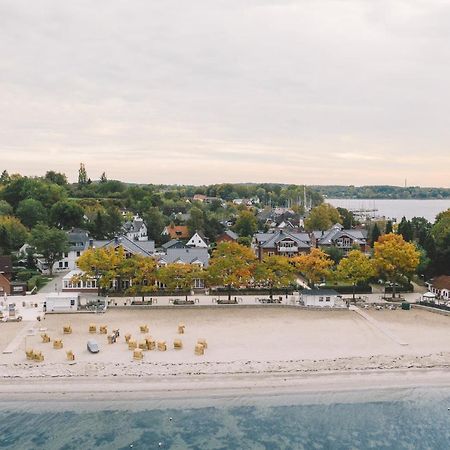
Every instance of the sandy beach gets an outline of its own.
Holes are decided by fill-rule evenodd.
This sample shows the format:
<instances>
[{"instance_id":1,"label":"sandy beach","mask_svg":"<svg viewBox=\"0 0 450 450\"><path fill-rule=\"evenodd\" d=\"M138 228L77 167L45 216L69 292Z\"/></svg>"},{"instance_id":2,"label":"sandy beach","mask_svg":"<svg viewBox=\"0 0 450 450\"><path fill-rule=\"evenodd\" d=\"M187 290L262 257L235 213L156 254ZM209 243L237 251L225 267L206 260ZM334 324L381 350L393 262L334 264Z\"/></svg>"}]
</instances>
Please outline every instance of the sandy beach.
<instances>
[{"instance_id":1,"label":"sandy beach","mask_svg":"<svg viewBox=\"0 0 450 450\"><path fill-rule=\"evenodd\" d=\"M23 334L34 324L28 323L1 324L0 343L2 351L18 332L25 336L12 354L0 354L0 391L3 396L16 397L35 395L108 395L115 393L147 392L156 395L172 392L210 392L236 389L259 391L286 389L352 389L399 385L408 386L450 383L450 317L414 308L410 311L366 310L374 323L353 311L320 311L278 307L248 308L229 308L221 309L208 308L161 310L110 310L102 315L87 314L49 315L35 326L43 329L53 339L63 339L64 349L54 350L51 343L42 344L39 331L34 335ZM168 344L168 351L145 351L143 361L134 361L123 336L128 333L138 340L146 336L138 331L141 324L149 325L149 335ZM106 335L88 333L89 323L120 329L121 335L117 343L108 345ZM45 361L40 363L25 360L25 347L44 352ZM198 338L205 338L209 344L203 356L194 355L194 346ZM101 347L100 354L91 354L86 350L86 340L95 338ZM183 340L183 350L173 350L173 339ZM65 324L71 324L74 333L65 336L62 329ZM66 352L70 348L75 354L75 362L66 361ZM185 334L179 335L176 328L180 321L186 325Z\"/></svg>"}]
</instances>

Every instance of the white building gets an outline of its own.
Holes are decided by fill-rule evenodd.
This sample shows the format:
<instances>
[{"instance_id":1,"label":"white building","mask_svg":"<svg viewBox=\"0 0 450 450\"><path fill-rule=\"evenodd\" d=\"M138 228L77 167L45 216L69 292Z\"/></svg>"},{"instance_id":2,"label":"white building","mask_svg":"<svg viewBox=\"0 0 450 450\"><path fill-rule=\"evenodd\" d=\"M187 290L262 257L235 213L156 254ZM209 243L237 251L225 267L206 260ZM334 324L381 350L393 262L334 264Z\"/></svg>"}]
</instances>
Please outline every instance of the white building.
<instances>
[{"instance_id":1,"label":"white building","mask_svg":"<svg viewBox=\"0 0 450 450\"><path fill-rule=\"evenodd\" d=\"M148 241L148 232L147 227L142 219L137 214L132 220L128 221L123 224L123 230L127 238L133 241Z\"/></svg>"},{"instance_id":2,"label":"white building","mask_svg":"<svg viewBox=\"0 0 450 450\"><path fill-rule=\"evenodd\" d=\"M55 312L74 312L78 310L80 302L80 293L78 292L66 293L51 293L46 296L43 306L43 310L48 313Z\"/></svg>"},{"instance_id":3,"label":"white building","mask_svg":"<svg viewBox=\"0 0 450 450\"><path fill-rule=\"evenodd\" d=\"M65 292L77 291L90 292L97 292L97 281L95 278L87 277L83 277L84 273L80 270L72 270L63 277L62 282L62 291Z\"/></svg>"},{"instance_id":4,"label":"white building","mask_svg":"<svg viewBox=\"0 0 450 450\"><path fill-rule=\"evenodd\" d=\"M204 248L208 248L208 240L204 235L197 231L189 240L186 245L188 247Z\"/></svg>"},{"instance_id":5,"label":"white building","mask_svg":"<svg viewBox=\"0 0 450 450\"><path fill-rule=\"evenodd\" d=\"M329 289L312 289L310 290L303 290L300 296L300 299L304 306L311 307L345 307L345 304L342 299L342 296L338 294L335 290Z\"/></svg>"}]
</instances>

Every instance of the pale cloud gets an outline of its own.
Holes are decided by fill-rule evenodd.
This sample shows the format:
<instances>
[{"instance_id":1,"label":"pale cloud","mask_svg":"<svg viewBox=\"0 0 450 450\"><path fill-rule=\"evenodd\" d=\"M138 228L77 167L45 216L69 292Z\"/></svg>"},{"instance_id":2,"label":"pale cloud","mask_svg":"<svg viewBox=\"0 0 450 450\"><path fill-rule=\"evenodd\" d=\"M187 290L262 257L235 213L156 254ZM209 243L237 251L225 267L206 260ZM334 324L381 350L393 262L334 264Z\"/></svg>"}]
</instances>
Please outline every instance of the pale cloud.
<instances>
[{"instance_id":1,"label":"pale cloud","mask_svg":"<svg viewBox=\"0 0 450 450\"><path fill-rule=\"evenodd\" d=\"M134 182L203 183L234 181L271 181L317 184L401 184L406 176L411 184L449 186L447 170L450 135L448 119L450 64L450 5L440 0L391 1L339 0L320 1L240 0L196 1L116 0L64 2L53 1L0 0L0 149L2 166L13 172L40 174L51 168L64 171L74 180L79 162L84 161L93 179L106 169L108 176Z\"/></svg>"}]
</instances>

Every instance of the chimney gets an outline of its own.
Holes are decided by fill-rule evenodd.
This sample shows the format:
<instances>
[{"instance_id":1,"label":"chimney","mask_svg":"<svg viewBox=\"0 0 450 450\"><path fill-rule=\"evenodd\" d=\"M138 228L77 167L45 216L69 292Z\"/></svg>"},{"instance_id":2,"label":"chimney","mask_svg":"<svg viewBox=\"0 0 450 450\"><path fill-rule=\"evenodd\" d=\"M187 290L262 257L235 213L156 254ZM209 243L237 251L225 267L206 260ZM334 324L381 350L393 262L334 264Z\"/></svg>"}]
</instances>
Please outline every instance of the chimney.
<instances>
[{"instance_id":1,"label":"chimney","mask_svg":"<svg viewBox=\"0 0 450 450\"><path fill-rule=\"evenodd\" d=\"M94 244L94 240L91 238L89 238L89 247L92 248L93 248Z\"/></svg>"},{"instance_id":2,"label":"chimney","mask_svg":"<svg viewBox=\"0 0 450 450\"><path fill-rule=\"evenodd\" d=\"M114 238L114 242L116 245L119 244L119 239L118 235L115 235Z\"/></svg>"}]
</instances>

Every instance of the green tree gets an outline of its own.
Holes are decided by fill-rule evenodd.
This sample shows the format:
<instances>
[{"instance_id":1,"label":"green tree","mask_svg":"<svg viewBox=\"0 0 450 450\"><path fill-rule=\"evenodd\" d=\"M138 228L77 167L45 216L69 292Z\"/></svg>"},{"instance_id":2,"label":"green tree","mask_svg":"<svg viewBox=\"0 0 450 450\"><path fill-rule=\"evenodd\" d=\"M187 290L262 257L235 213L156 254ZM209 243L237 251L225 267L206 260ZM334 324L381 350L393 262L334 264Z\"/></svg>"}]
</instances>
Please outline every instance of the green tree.
<instances>
[{"instance_id":1,"label":"green tree","mask_svg":"<svg viewBox=\"0 0 450 450\"><path fill-rule=\"evenodd\" d=\"M318 206L317 206L311 210L308 217L305 221L305 228L309 231L318 230L323 231L327 230L337 223L341 223L341 217L337 209L331 205L326 203L324 203Z\"/></svg>"},{"instance_id":2,"label":"green tree","mask_svg":"<svg viewBox=\"0 0 450 450\"><path fill-rule=\"evenodd\" d=\"M12 215L13 213L13 209L12 207L9 203L4 200L0 200L0 216Z\"/></svg>"},{"instance_id":3,"label":"green tree","mask_svg":"<svg viewBox=\"0 0 450 450\"><path fill-rule=\"evenodd\" d=\"M86 166L82 163L80 163L80 167L78 173L78 187L81 187L86 185L87 183L87 173L85 167Z\"/></svg>"},{"instance_id":4,"label":"green tree","mask_svg":"<svg viewBox=\"0 0 450 450\"><path fill-rule=\"evenodd\" d=\"M149 209L141 213L148 230L148 235L149 239L153 239L157 244L163 243L163 238L161 234L166 224L166 219L159 209L156 207L150 207Z\"/></svg>"},{"instance_id":5,"label":"green tree","mask_svg":"<svg viewBox=\"0 0 450 450\"><path fill-rule=\"evenodd\" d=\"M381 233L377 223L375 222L371 230L370 240L371 246L372 248L374 244L374 243L378 241L378 240L381 235Z\"/></svg>"},{"instance_id":6,"label":"green tree","mask_svg":"<svg viewBox=\"0 0 450 450\"><path fill-rule=\"evenodd\" d=\"M67 178L65 174L56 172L52 170L46 172L44 179L52 183L62 186L66 186L67 184Z\"/></svg>"},{"instance_id":7,"label":"green tree","mask_svg":"<svg viewBox=\"0 0 450 450\"><path fill-rule=\"evenodd\" d=\"M106 183L108 181L107 178L106 174L104 171L101 175L100 179L100 183Z\"/></svg>"},{"instance_id":8,"label":"green tree","mask_svg":"<svg viewBox=\"0 0 450 450\"><path fill-rule=\"evenodd\" d=\"M60 228L67 229L81 226L83 222L84 212L83 208L76 202L71 200L61 200L53 205L50 210L50 219L52 224Z\"/></svg>"},{"instance_id":9,"label":"green tree","mask_svg":"<svg viewBox=\"0 0 450 450\"><path fill-rule=\"evenodd\" d=\"M244 210L240 212L235 225L234 229L239 236L244 237L251 237L258 230L257 220L255 216L252 212L247 210Z\"/></svg>"},{"instance_id":10,"label":"green tree","mask_svg":"<svg viewBox=\"0 0 450 450\"><path fill-rule=\"evenodd\" d=\"M344 281L350 282L353 287L353 300L355 300L355 289L357 284L364 282L375 276L375 269L372 261L359 250L353 250L348 253L348 255L340 261L335 272L338 278Z\"/></svg>"},{"instance_id":11,"label":"green tree","mask_svg":"<svg viewBox=\"0 0 450 450\"><path fill-rule=\"evenodd\" d=\"M405 279L410 280L412 276L415 272L420 262L420 254L413 243L406 242L400 234L395 234L391 233L380 237L378 241L374 245L374 256L373 260L377 273L383 278L393 283L393 298L395 298L397 282L402 283Z\"/></svg>"},{"instance_id":12,"label":"green tree","mask_svg":"<svg viewBox=\"0 0 450 450\"><path fill-rule=\"evenodd\" d=\"M443 274L450 274L450 208L445 211L437 215L436 220L431 230L431 235L434 239L435 251L434 269L436 273Z\"/></svg>"},{"instance_id":13,"label":"green tree","mask_svg":"<svg viewBox=\"0 0 450 450\"><path fill-rule=\"evenodd\" d=\"M403 239L407 242L409 242L413 241L413 231L412 227L411 222L404 217L403 217L398 225L397 234L402 235Z\"/></svg>"},{"instance_id":14,"label":"green tree","mask_svg":"<svg viewBox=\"0 0 450 450\"><path fill-rule=\"evenodd\" d=\"M67 234L63 231L56 228L51 228L43 224L38 224L33 229L31 233L31 245L35 247L36 251L42 255L49 269L50 277L53 273L53 266L57 261L61 259L68 250L69 246Z\"/></svg>"},{"instance_id":15,"label":"green tree","mask_svg":"<svg viewBox=\"0 0 450 450\"><path fill-rule=\"evenodd\" d=\"M10 182L10 177L6 169L5 169L0 176L0 184L6 184Z\"/></svg>"},{"instance_id":16,"label":"green tree","mask_svg":"<svg viewBox=\"0 0 450 450\"><path fill-rule=\"evenodd\" d=\"M391 220L386 221L385 234L389 234L393 232L393 225Z\"/></svg>"},{"instance_id":17,"label":"green tree","mask_svg":"<svg viewBox=\"0 0 450 450\"><path fill-rule=\"evenodd\" d=\"M28 231L26 227L15 217L11 216L0 216L0 229L1 231L0 246L5 254L9 254L13 251L17 251L28 239Z\"/></svg>"},{"instance_id":18,"label":"green tree","mask_svg":"<svg viewBox=\"0 0 450 450\"><path fill-rule=\"evenodd\" d=\"M294 266L290 262L288 258L283 256L274 255L265 257L262 262L257 264L255 272L255 280L261 284L268 286L270 290L270 298L273 299L273 288L277 289L286 288L294 282L296 278Z\"/></svg>"},{"instance_id":19,"label":"green tree","mask_svg":"<svg viewBox=\"0 0 450 450\"><path fill-rule=\"evenodd\" d=\"M323 250L330 258L334 263L334 264L338 264L342 259L345 255L344 251L338 247L332 246L327 248Z\"/></svg>"},{"instance_id":20,"label":"green tree","mask_svg":"<svg viewBox=\"0 0 450 450\"><path fill-rule=\"evenodd\" d=\"M350 229L354 226L356 221L355 220L352 212L344 208L338 207L337 208L337 212L338 211L340 216L342 225L343 225L344 229Z\"/></svg>"},{"instance_id":21,"label":"green tree","mask_svg":"<svg viewBox=\"0 0 450 450\"><path fill-rule=\"evenodd\" d=\"M193 206L190 210L190 217L187 223L190 233L193 234L197 231L204 232L205 223L204 216L204 212L197 206Z\"/></svg>"},{"instance_id":22,"label":"green tree","mask_svg":"<svg viewBox=\"0 0 450 450\"><path fill-rule=\"evenodd\" d=\"M19 204L16 211L16 215L21 221L24 225L30 228L34 227L38 222L47 222L47 212L41 202L32 198L27 198L29 199L22 200Z\"/></svg>"}]
</instances>

